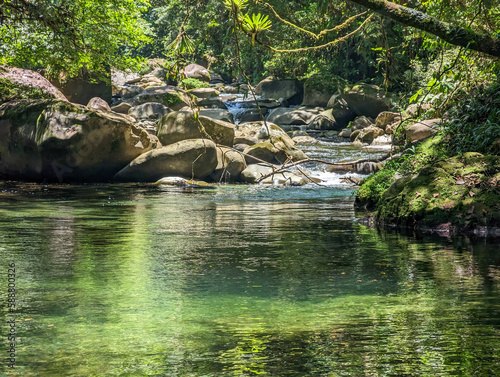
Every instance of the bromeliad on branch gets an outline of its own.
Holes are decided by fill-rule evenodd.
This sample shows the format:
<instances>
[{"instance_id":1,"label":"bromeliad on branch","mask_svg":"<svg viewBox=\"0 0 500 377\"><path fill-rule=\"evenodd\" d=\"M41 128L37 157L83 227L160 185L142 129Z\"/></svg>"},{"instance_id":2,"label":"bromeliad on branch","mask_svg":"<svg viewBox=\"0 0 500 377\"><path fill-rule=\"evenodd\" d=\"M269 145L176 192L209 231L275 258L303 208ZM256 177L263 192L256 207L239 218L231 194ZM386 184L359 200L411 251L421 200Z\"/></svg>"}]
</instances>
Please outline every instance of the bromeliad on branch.
<instances>
[{"instance_id":1,"label":"bromeliad on branch","mask_svg":"<svg viewBox=\"0 0 500 377\"><path fill-rule=\"evenodd\" d=\"M258 34L263 31L270 28L272 24L268 19L267 15L264 16L259 13L257 15L253 14L251 17L247 14L243 16L242 27L245 32L251 34L252 40L252 47L255 43L255 39Z\"/></svg>"}]
</instances>

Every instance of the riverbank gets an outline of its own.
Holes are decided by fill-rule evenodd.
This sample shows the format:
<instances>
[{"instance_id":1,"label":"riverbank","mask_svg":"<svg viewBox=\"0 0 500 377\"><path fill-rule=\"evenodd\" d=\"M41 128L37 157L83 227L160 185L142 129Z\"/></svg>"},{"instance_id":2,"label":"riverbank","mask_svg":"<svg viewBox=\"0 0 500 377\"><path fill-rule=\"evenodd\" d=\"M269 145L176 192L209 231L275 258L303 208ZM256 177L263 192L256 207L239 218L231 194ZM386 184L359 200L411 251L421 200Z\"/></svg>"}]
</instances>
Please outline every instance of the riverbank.
<instances>
[{"instance_id":1,"label":"riverbank","mask_svg":"<svg viewBox=\"0 0 500 377\"><path fill-rule=\"evenodd\" d=\"M357 194L355 206L363 212L363 223L373 226L412 229L452 236L463 235L500 237L500 156L469 152L460 155L446 156L444 148L448 141L440 135L427 141L417 148L414 154L408 154L387 164L384 169L364 180Z\"/></svg>"}]
</instances>

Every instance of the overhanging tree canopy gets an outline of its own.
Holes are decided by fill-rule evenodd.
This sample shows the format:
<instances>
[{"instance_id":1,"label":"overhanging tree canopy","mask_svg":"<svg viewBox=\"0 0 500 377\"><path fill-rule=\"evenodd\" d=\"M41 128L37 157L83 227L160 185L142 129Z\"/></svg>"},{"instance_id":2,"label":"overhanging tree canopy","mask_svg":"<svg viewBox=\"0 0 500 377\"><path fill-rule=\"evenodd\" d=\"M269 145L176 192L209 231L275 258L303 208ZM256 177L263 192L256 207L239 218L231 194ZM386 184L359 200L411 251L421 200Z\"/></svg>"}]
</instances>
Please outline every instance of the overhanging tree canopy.
<instances>
[{"instance_id":1,"label":"overhanging tree canopy","mask_svg":"<svg viewBox=\"0 0 500 377\"><path fill-rule=\"evenodd\" d=\"M476 32L464 27L443 22L420 11L387 1L381 0L351 0L352 2L366 7L378 13L388 17L401 23L428 32L437 36L449 43L455 45L468 48L494 56L500 57L500 39L490 35Z\"/></svg>"},{"instance_id":2,"label":"overhanging tree canopy","mask_svg":"<svg viewBox=\"0 0 500 377\"><path fill-rule=\"evenodd\" d=\"M102 71L105 66L121 66L130 59L123 49L125 45L133 46L145 40L145 25L141 18L141 14L149 4L147 0L0 0L0 63L31 68L43 66L57 72L64 71L70 75L75 75L81 67L85 67L92 71Z\"/></svg>"}]
</instances>

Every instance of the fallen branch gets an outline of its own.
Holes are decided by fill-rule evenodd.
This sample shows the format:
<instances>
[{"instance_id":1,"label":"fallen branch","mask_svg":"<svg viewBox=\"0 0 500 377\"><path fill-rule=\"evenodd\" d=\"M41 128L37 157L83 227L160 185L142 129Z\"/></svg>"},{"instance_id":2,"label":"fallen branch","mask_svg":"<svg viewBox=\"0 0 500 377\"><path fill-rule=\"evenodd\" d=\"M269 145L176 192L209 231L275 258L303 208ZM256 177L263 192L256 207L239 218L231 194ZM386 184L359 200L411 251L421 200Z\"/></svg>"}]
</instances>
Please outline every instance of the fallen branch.
<instances>
[{"instance_id":1,"label":"fallen branch","mask_svg":"<svg viewBox=\"0 0 500 377\"><path fill-rule=\"evenodd\" d=\"M302 160L286 164L284 164L279 168L275 170L271 173L261 176L257 182L258 183L267 178L277 173L279 173L293 167L297 167L299 165L308 163L312 162L316 162L332 166L354 166L357 164L369 162L378 163L392 158L399 157L399 155L392 155L391 153L387 153L387 154L378 159L363 159L347 162L331 162L320 159L314 159L316 158Z\"/></svg>"}]
</instances>

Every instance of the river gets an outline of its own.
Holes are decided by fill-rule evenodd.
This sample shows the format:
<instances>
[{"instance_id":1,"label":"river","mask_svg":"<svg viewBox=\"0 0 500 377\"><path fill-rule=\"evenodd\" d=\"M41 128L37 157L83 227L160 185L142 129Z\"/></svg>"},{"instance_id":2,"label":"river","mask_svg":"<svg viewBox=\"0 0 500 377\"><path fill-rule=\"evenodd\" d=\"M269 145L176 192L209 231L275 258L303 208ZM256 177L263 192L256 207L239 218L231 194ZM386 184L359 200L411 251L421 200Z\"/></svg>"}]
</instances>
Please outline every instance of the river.
<instances>
[{"instance_id":1,"label":"river","mask_svg":"<svg viewBox=\"0 0 500 377\"><path fill-rule=\"evenodd\" d=\"M134 184L68 185L47 185L5 182L0 184L0 304L3 316L0 346L3 372L8 376L257 376L500 376L500 258L498 241L451 239L380 231L359 225L353 207L353 189L340 182L340 176L311 169L327 181L323 186L288 187L229 185L200 189ZM324 143L308 149L309 154L336 159L364 157L368 154L350 146ZM15 264L15 313L8 312L8 264ZM8 356L10 344L7 340L11 318L15 324L15 369L10 369L4 359Z\"/></svg>"}]
</instances>

